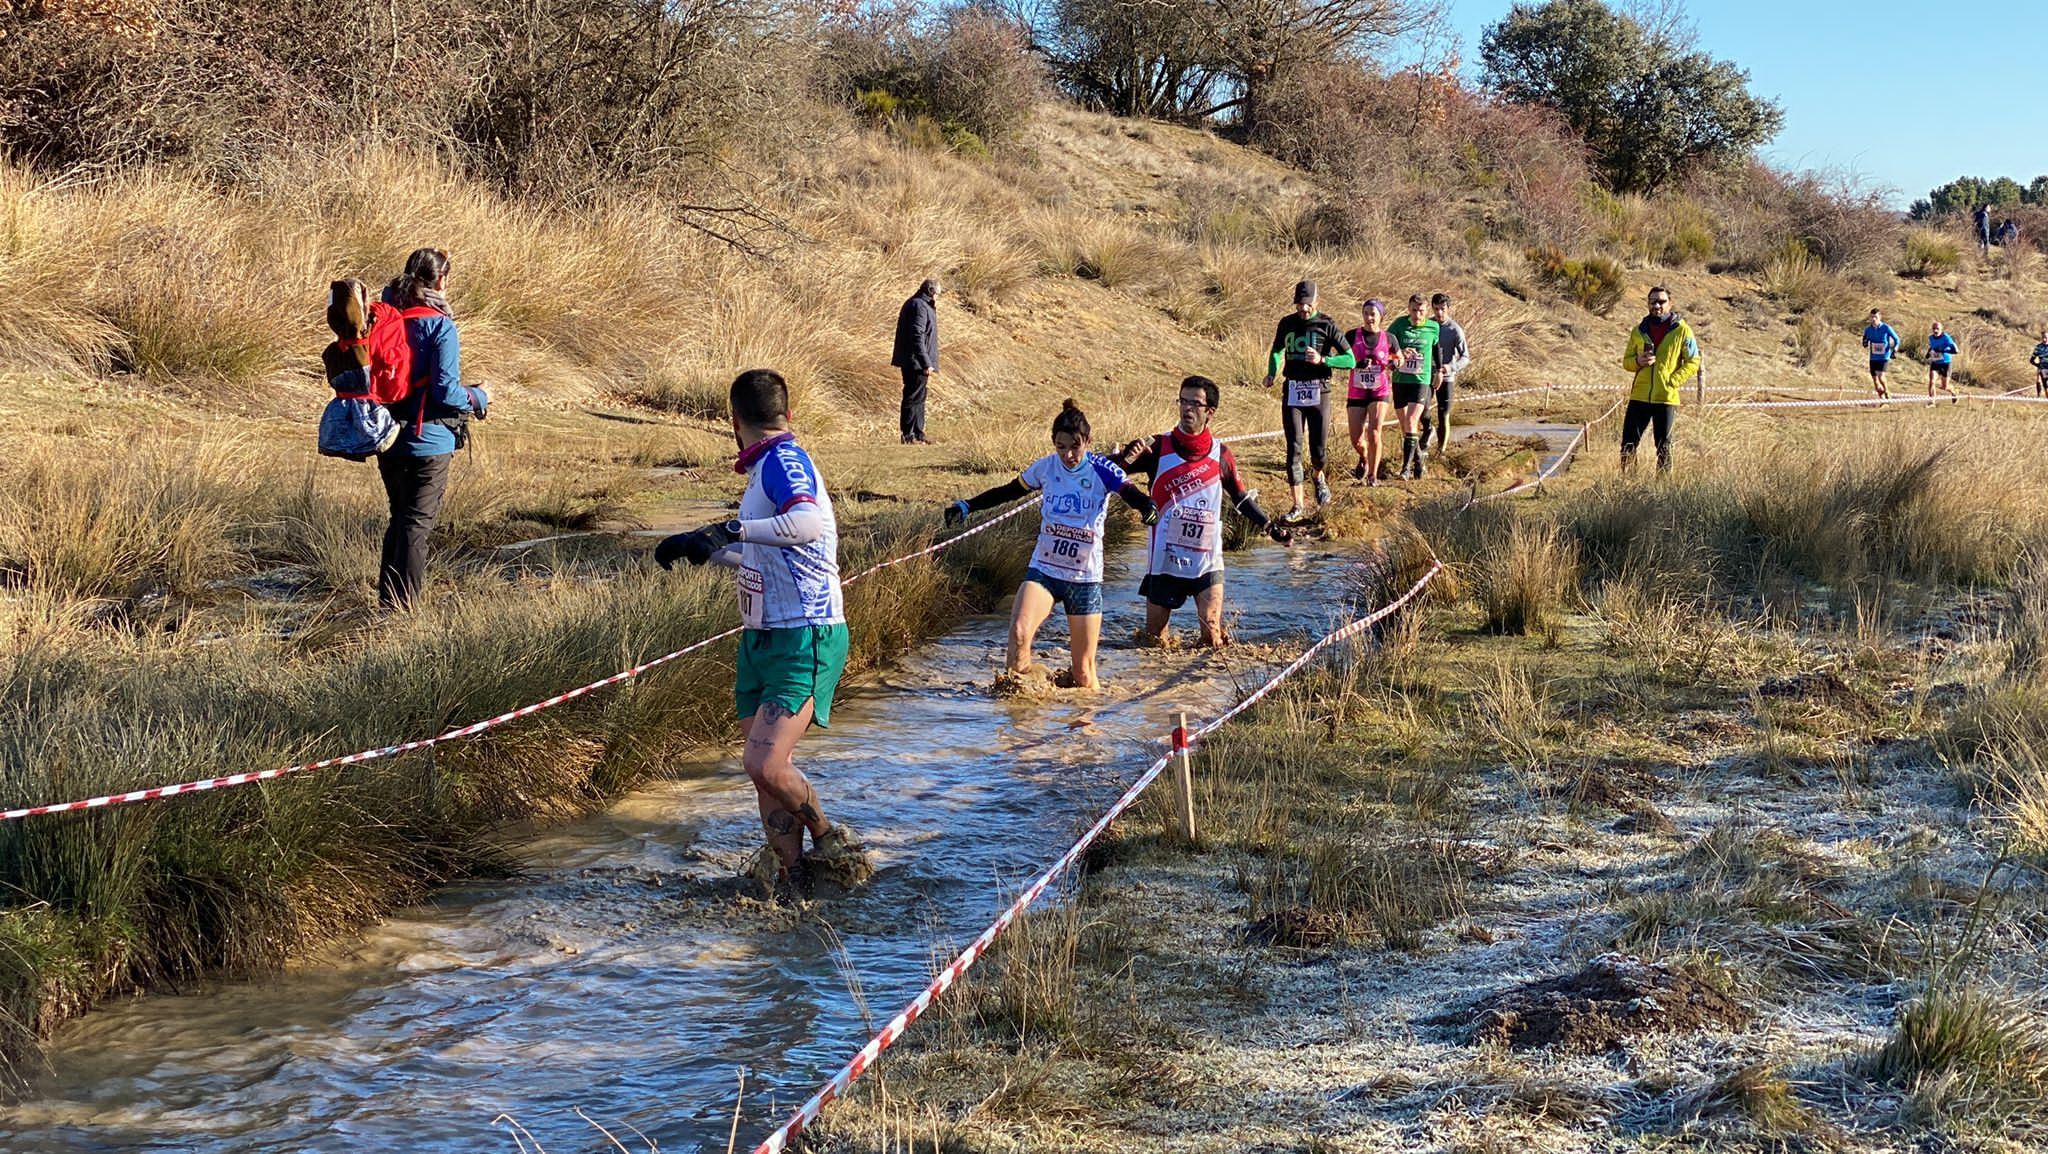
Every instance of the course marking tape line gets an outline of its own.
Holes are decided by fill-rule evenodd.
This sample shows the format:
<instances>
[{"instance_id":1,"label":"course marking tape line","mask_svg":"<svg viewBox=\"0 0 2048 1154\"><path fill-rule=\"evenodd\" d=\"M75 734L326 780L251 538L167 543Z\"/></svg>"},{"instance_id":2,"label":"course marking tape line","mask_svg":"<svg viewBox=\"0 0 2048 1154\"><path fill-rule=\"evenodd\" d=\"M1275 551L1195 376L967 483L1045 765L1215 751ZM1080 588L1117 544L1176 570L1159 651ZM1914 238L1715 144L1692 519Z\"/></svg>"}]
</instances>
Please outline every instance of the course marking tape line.
<instances>
[{"instance_id":1,"label":"course marking tape line","mask_svg":"<svg viewBox=\"0 0 2048 1154\"><path fill-rule=\"evenodd\" d=\"M1468 509L1473 505L1503 498L1537 488L1565 466L1578 449L1582 447L1594 424L1602 423L1623 405L1627 398L1617 401L1597 417L1581 426L1580 430L1551 464L1543 468L1533 477L1503 490L1481 496L1473 496L1464 507Z\"/></svg>"},{"instance_id":2,"label":"course marking tape line","mask_svg":"<svg viewBox=\"0 0 2048 1154\"><path fill-rule=\"evenodd\" d=\"M1005 929L1053 883L1161 774L1172 758L1172 752L1155 759L1134 783L1110 806L1078 840L1028 887L893 1019L872 1036L867 1043L778 1129L754 1149L753 1154L782 1154L793 1140L878 1059L941 995L954 986ZM1197 742L1253 706L1325 650L1370 628L1411 602L1443 568L1438 560L1398 599L1322 637L1250 695L1213 720L1190 733L1175 732L1175 746Z\"/></svg>"},{"instance_id":3,"label":"course marking tape line","mask_svg":"<svg viewBox=\"0 0 2048 1154\"><path fill-rule=\"evenodd\" d=\"M0 822L223 789L336 767L368 762L463 739L637 677L677 659L738 635L743 627L737 626L598 680L535 703L429 737L302 764L141 789L80 800L0 811ZM882 562L844 580L847 585L890 567L931 555L1037 507L1029 500L972 528L917 551Z\"/></svg>"},{"instance_id":4,"label":"course marking tape line","mask_svg":"<svg viewBox=\"0 0 2048 1154\"><path fill-rule=\"evenodd\" d=\"M2018 403L2038 402L2044 398L2022 397L2009 394L1979 395L1962 394L1955 396L1944 395L1931 398L1923 396L1860 397L1843 399L1728 402L1712 402L1699 407L1706 409L1764 410L1769 409L1869 407L1904 404L1935 405L1957 401Z\"/></svg>"}]
</instances>

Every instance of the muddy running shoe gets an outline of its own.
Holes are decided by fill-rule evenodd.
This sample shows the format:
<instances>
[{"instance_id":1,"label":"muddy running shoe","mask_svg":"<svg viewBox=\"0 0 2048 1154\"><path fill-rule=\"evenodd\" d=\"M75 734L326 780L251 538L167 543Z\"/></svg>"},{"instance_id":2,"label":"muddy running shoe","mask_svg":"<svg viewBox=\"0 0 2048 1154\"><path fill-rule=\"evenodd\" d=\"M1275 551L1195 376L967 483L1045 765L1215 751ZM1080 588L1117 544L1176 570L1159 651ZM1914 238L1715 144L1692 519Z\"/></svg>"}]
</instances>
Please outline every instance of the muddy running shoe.
<instances>
[{"instance_id":1,"label":"muddy running shoe","mask_svg":"<svg viewBox=\"0 0 2048 1154\"><path fill-rule=\"evenodd\" d=\"M811 900L814 890L813 870L809 862L800 859L793 868L785 870L772 846L764 845L750 860L742 876L759 883L765 896L774 901L798 902Z\"/></svg>"},{"instance_id":2,"label":"muddy running shoe","mask_svg":"<svg viewBox=\"0 0 2048 1154\"><path fill-rule=\"evenodd\" d=\"M1304 516L1304 509L1299 505L1294 505L1289 510L1281 519L1284 523L1291 524L1296 523L1302 520Z\"/></svg>"},{"instance_id":3,"label":"muddy running shoe","mask_svg":"<svg viewBox=\"0 0 2048 1154\"><path fill-rule=\"evenodd\" d=\"M1365 461L1361 458L1356 463L1351 471L1351 475L1354 480L1365 480L1367 477L1367 467Z\"/></svg>"},{"instance_id":4,"label":"muddy running shoe","mask_svg":"<svg viewBox=\"0 0 2048 1154\"><path fill-rule=\"evenodd\" d=\"M843 823L834 825L814 840L812 849L805 854L799 864L808 867L808 871L850 887L866 881L874 872L874 867L864 844L856 833Z\"/></svg>"},{"instance_id":5,"label":"muddy running shoe","mask_svg":"<svg viewBox=\"0 0 2048 1154\"><path fill-rule=\"evenodd\" d=\"M1315 494L1319 505L1327 505L1333 500L1330 488L1323 476L1319 474L1315 481Z\"/></svg>"}]
</instances>

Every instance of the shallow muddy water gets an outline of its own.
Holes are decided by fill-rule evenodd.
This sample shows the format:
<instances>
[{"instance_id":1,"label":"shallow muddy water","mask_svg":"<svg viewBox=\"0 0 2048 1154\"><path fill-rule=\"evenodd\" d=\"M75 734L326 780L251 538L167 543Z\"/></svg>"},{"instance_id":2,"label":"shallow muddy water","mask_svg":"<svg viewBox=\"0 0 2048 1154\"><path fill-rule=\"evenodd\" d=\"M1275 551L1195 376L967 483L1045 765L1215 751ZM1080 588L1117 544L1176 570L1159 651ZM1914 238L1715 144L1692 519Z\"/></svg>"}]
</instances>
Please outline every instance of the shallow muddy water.
<instances>
[{"instance_id":1,"label":"shallow muddy water","mask_svg":"<svg viewBox=\"0 0 2048 1154\"><path fill-rule=\"evenodd\" d=\"M1221 653L1138 650L1128 644L1144 613L1135 591L1140 549L1128 546L1111 560L1100 667L1108 692L1029 701L994 699L987 690L1001 664L1006 616L975 617L842 700L829 731L813 731L798 752L833 816L864 833L881 869L861 891L794 910L760 904L732 877L761 837L752 794L734 760L714 762L621 799L602 814L522 840L516 878L452 887L277 979L116 1003L63 1031L24 1101L0 1111L0 1149L12 1152L516 1150L507 1114L553 1154L612 1148L577 1109L641 1150L629 1126L672 1153L726 1150L740 1068L748 1070L739 1149L749 1149L870 1036L843 970L850 965L878 1022L896 1011L1111 799L1159 749L1176 707L1208 717L1297 651L1299 641L1347 618L1357 547L1260 545L1230 556L1227 613L1239 646ZM1556 454L1579 426L1522 420L1457 430L1543 436ZM1064 661L1065 627L1057 613L1040 636L1040 662ZM1177 630L1192 629L1192 604L1175 613Z\"/></svg>"},{"instance_id":2,"label":"shallow muddy water","mask_svg":"<svg viewBox=\"0 0 2048 1154\"><path fill-rule=\"evenodd\" d=\"M795 912L747 900L729 879L760 837L751 791L731 760L623 798L602 815L535 835L521 846L519 877L451 888L281 978L111 1005L61 1033L27 1099L0 1113L0 1148L10 1151L515 1150L511 1133L492 1119L511 1114L554 1154L608 1147L577 1107L639 1149L627 1125L672 1151L725 1150L740 1066L750 1069L740 1139L745 1150L869 1035L829 942L836 934L878 1019L891 1015L927 981L935 958L965 942L1150 758L1177 705L1206 717L1290 650L1275 649L1341 619L1354 551L1265 545L1232 556L1227 596L1241 647L1222 653L1137 651L1126 642L1142 617L1128 548L1112 564L1102 666L1109 694L1024 703L991 698L1006 622L999 615L973 619L842 701L830 731L814 731L799 752L833 814L866 834L882 868L866 888ZM1056 616L1039 645L1064 657L1064 624Z\"/></svg>"}]
</instances>

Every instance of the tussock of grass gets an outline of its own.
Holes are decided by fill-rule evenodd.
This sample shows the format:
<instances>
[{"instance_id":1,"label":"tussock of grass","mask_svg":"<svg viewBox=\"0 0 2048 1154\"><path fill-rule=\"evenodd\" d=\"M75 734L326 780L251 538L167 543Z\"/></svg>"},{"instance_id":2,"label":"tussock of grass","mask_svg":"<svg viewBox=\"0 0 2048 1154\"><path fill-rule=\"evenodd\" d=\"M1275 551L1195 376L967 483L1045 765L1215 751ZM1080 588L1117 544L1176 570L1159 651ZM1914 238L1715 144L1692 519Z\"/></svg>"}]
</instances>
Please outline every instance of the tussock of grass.
<instances>
[{"instance_id":1,"label":"tussock of grass","mask_svg":"<svg viewBox=\"0 0 2048 1154\"><path fill-rule=\"evenodd\" d=\"M1961 242L1952 235L1927 228L1915 228L1907 231L1902 239L1903 252L1898 269L1900 275L1922 278L1952 274L1961 267L1963 251Z\"/></svg>"},{"instance_id":2,"label":"tussock of grass","mask_svg":"<svg viewBox=\"0 0 2048 1154\"><path fill-rule=\"evenodd\" d=\"M1966 983L1933 987L1901 1009L1891 1037L1861 1064L1865 1075L1906 1090L1909 1110L1925 1120L1942 1121L1970 1129L1996 1128L2018 1117L2041 1118L2048 1110L2048 1030L2038 1009L2009 995Z\"/></svg>"}]
</instances>

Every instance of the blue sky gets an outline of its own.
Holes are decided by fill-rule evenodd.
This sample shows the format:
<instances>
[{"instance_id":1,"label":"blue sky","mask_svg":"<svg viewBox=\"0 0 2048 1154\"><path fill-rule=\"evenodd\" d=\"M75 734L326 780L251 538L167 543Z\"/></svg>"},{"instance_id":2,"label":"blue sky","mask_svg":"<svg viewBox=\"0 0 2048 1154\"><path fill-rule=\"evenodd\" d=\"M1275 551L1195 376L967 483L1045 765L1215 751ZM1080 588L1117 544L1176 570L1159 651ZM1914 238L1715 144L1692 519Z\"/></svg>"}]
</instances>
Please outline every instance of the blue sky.
<instances>
[{"instance_id":1,"label":"blue sky","mask_svg":"<svg viewBox=\"0 0 2048 1154\"><path fill-rule=\"evenodd\" d=\"M1784 126L1763 155L1779 168L1853 171L1900 208L1957 175L2010 176L2024 184L2048 170L2048 83L2042 79L2042 62L2048 59L2048 11L2035 0L1999 0L1934 8L1892 0L1810 3L1800 0L1719 0L1686 4L1702 49L1749 71L1752 92L1777 100L1784 112ZM1449 16L1468 75L1476 77L1479 35L1513 6L1508 0L1449 0Z\"/></svg>"}]
</instances>

